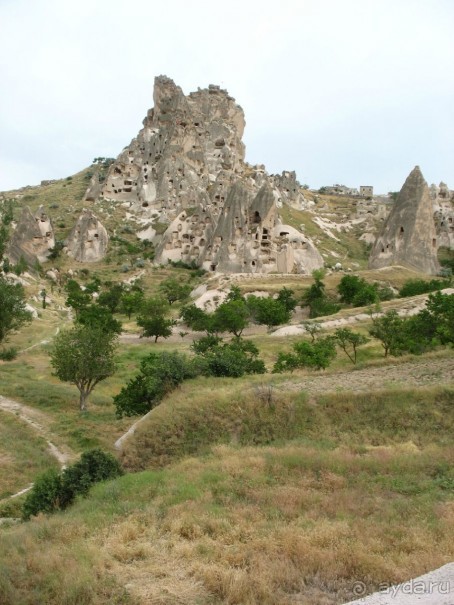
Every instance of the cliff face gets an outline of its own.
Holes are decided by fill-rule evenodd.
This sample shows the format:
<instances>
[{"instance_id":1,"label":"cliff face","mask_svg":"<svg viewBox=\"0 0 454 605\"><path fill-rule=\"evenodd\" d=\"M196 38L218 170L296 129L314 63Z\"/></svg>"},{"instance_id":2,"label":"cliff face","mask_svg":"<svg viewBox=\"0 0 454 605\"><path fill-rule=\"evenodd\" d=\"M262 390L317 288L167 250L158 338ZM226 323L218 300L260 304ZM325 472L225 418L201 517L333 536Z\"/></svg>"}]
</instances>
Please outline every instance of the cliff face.
<instances>
[{"instance_id":1,"label":"cliff face","mask_svg":"<svg viewBox=\"0 0 454 605\"><path fill-rule=\"evenodd\" d=\"M280 225L278 209L285 201L300 209L305 202L302 188L291 171L279 176L268 176L263 166L251 166L244 162L245 149L242 139L245 123L243 111L226 91L214 85L185 96L180 88L166 76L155 78L153 109L149 110L138 135L112 165L101 188L97 181L88 189L85 200L92 201L100 198L128 204L131 213L144 223L158 221L169 225L157 247L156 261L175 260L193 262L210 270L233 272L261 272L282 271L307 273L323 265L323 260L310 240L294 229Z\"/></svg>"},{"instance_id":2,"label":"cliff face","mask_svg":"<svg viewBox=\"0 0 454 605\"><path fill-rule=\"evenodd\" d=\"M438 245L435 227L433 205L428 186L418 166L417 165L407 178L390 213L373 247L369 261L369 266L374 269L392 265L404 265L428 274L436 274L439 270L439 265L437 259L437 249Z\"/></svg>"},{"instance_id":3,"label":"cliff face","mask_svg":"<svg viewBox=\"0 0 454 605\"><path fill-rule=\"evenodd\" d=\"M67 254L79 262L95 262L101 260L106 254L108 243L108 235L106 230L97 217L90 211L84 209L71 232L65 243Z\"/></svg>"},{"instance_id":4,"label":"cliff face","mask_svg":"<svg viewBox=\"0 0 454 605\"><path fill-rule=\"evenodd\" d=\"M34 215L28 207L24 207L16 228L13 233L11 239L7 252L8 258L14 263L18 262L22 256L31 267L37 262L43 262L47 259L50 249L55 246L54 230L50 219L44 211L43 206L40 206Z\"/></svg>"}]
</instances>

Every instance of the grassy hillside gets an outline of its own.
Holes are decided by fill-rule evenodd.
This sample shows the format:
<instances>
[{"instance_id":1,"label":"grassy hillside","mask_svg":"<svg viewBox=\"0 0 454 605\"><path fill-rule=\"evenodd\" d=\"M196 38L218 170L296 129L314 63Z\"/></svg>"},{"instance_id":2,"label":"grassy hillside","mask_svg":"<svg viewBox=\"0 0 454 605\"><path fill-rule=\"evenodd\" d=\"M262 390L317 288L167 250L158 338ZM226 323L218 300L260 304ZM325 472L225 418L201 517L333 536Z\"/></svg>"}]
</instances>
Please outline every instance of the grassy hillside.
<instances>
[{"instance_id":1,"label":"grassy hillside","mask_svg":"<svg viewBox=\"0 0 454 605\"><path fill-rule=\"evenodd\" d=\"M384 359L380 342L373 340L360 349L356 368L340 351L327 372L304 370L291 374L251 376L240 379L198 378L184 383L153 410L125 443L120 457L129 474L99 486L67 511L14 526L3 524L0 531L0 603L4 605L151 605L292 605L329 605L353 599L358 581L368 593L384 583L402 581L450 561L454 555L451 537L454 526L454 487L452 434L454 427L454 394L451 370L452 349L436 350L423 358ZM48 354L53 334L71 324L62 287L36 274L28 278L27 297L39 312L38 318L10 338L20 354L15 361L0 364L0 393L41 411L53 442L77 454L95 446L114 452L114 443L136 419L116 419L112 398L138 370L139 362L151 351L189 350L193 333L154 343L139 339L136 321L119 315L127 333L119 347L118 372L95 388L85 415L78 412L78 389L53 377ZM133 266L143 252L122 206L102 202L92 205L113 238L108 256L100 263L75 266L66 256L43 266L77 270L77 279L83 284L95 277L116 281L140 274L146 295L156 293L160 282L170 275L187 282L189 271L144 263L143 269ZM327 261L354 267L367 281L379 281L399 289L408 278L424 277L401 267L367 272L367 248L358 239L360 227L332 228L333 237L315 222L313 212L282 208L283 220L313 237ZM0 498L25 486L43 469L53 465L43 441L12 416L0 415ZM65 238L84 205L82 199L94 167L52 184L10 193L17 198L16 217L24 203L35 209L42 203L55 223L57 239ZM299 299L313 278L296 275L208 276L203 278L210 289L237 284L243 293L264 290L273 295L286 285ZM247 329L270 371L279 351L288 351L301 336L271 336L263 326ZM339 224L355 210L349 200L319 196L326 221ZM422 304L423 296L382 303L385 309ZM327 292L333 296L343 273L332 273L325 278ZM365 308L346 308L326 319L336 320L366 312ZM0 517L19 515L20 499L0 509ZM41 309L38 296L44 286L52 299L47 309ZM367 316L353 328L367 334ZM306 315L298 309L291 322L299 324ZM178 316L178 305L172 306L172 315Z\"/></svg>"},{"instance_id":2,"label":"grassy hillside","mask_svg":"<svg viewBox=\"0 0 454 605\"><path fill-rule=\"evenodd\" d=\"M147 461L152 465L177 460L164 468L136 473L96 487L87 500L81 501L69 511L5 530L0 535L0 590L5 604L119 603L252 604L284 605L303 601L311 605L342 603L352 597L359 581L369 593L381 583L400 581L448 562L454 554L450 533L454 527L452 430L454 391L440 389L382 392L373 396L325 395L309 401L300 395L284 398L267 409L264 403L245 394L228 403L227 392L221 404L199 391L192 409L176 395L150 417L148 428L149 441L140 443L152 451ZM204 428L202 446L194 448L192 438ZM164 459L159 457L160 446L167 441L171 454ZM265 446L274 435L280 441Z\"/></svg>"}]
</instances>

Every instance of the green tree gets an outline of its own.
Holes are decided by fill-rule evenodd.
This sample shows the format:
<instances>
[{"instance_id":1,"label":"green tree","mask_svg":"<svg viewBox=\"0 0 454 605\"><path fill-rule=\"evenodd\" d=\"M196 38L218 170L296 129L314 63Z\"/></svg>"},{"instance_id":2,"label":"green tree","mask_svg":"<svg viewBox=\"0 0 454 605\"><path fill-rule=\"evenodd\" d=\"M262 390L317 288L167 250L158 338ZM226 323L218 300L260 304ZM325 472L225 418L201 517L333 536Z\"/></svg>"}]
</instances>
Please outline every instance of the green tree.
<instances>
[{"instance_id":1,"label":"green tree","mask_svg":"<svg viewBox=\"0 0 454 605\"><path fill-rule=\"evenodd\" d=\"M249 323L250 311L244 298L235 298L226 301L219 305L213 314L214 326L215 331L232 333L236 337L240 337L242 333Z\"/></svg>"},{"instance_id":2,"label":"green tree","mask_svg":"<svg viewBox=\"0 0 454 605\"><path fill-rule=\"evenodd\" d=\"M294 291L285 287L279 291L278 295L276 300L282 304L289 312L293 312L297 304L297 301L294 296Z\"/></svg>"},{"instance_id":3,"label":"green tree","mask_svg":"<svg viewBox=\"0 0 454 605\"><path fill-rule=\"evenodd\" d=\"M65 284L65 289L68 295L66 301L66 306L71 307L75 312L77 317L81 310L86 307L91 303L92 299L91 294L83 290L80 285L76 280L71 279Z\"/></svg>"},{"instance_id":4,"label":"green tree","mask_svg":"<svg viewBox=\"0 0 454 605\"><path fill-rule=\"evenodd\" d=\"M389 353L394 356L400 356L405 349L404 342L404 320L400 318L396 310L391 310L380 316L372 316L372 327L368 330L371 336L380 340L384 350L384 356L387 357Z\"/></svg>"},{"instance_id":5,"label":"green tree","mask_svg":"<svg viewBox=\"0 0 454 605\"><path fill-rule=\"evenodd\" d=\"M99 294L97 301L98 305L104 306L108 308L112 314L117 312L124 292L124 285L119 283L112 285L109 289Z\"/></svg>"},{"instance_id":6,"label":"green tree","mask_svg":"<svg viewBox=\"0 0 454 605\"><path fill-rule=\"evenodd\" d=\"M444 294L440 292L437 292L429 295L426 305L426 309L435 325L435 332L437 336L442 344L454 344L454 294Z\"/></svg>"},{"instance_id":7,"label":"green tree","mask_svg":"<svg viewBox=\"0 0 454 605\"><path fill-rule=\"evenodd\" d=\"M110 332L120 334L122 330L122 326L121 322L114 318L114 317L108 308L100 306L96 304L90 304L80 310L76 319L76 323L92 328L101 330L105 332Z\"/></svg>"},{"instance_id":8,"label":"green tree","mask_svg":"<svg viewBox=\"0 0 454 605\"><path fill-rule=\"evenodd\" d=\"M120 310L128 316L128 319L131 319L132 314L139 311L144 299L144 295L142 291L138 290L132 291L125 291L122 295L120 303Z\"/></svg>"},{"instance_id":9,"label":"green tree","mask_svg":"<svg viewBox=\"0 0 454 605\"><path fill-rule=\"evenodd\" d=\"M112 375L116 370L115 358L117 335L109 331L104 331L98 327L76 325L74 328L60 333L56 336L50 354L50 360L56 376L61 380L73 384L78 388L80 395L79 407L81 411L85 411L88 398L97 384Z\"/></svg>"},{"instance_id":10,"label":"green tree","mask_svg":"<svg viewBox=\"0 0 454 605\"><path fill-rule=\"evenodd\" d=\"M413 296L444 289L450 286L451 280L446 278L445 280L439 279L426 280L418 279L408 279L403 285L399 291L399 296L404 297Z\"/></svg>"},{"instance_id":11,"label":"green tree","mask_svg":"<svg viewBox=\"0 0 454 605\"><path fill-rule=\"evenodd\" d=\"M314 270L312 274L315 282L304 293L302 299L302 304L309 307L309 317L312 318L336 313L339 309L339 305L333 302L326 294L326 287L323 281L324 274L324 270Z\"/></svg>"},{"instance_id":12,"label":"green tree","mask_svg":"<svg viewBox=\"0 0 454 605\"><path fill-rule=\"evenodd\" d=\"M233 339L230 343L220 343L207 347L202 353L200 367L203 374L218 377L240 377L246 374L262 374L266 372L265 366L262 360L258 358L259 352L253 342L238 337Z\"/></svg>"},{"instance_id":13,"label":"green tree","mask_svg":"<svg viewBox=\"0 0 454 605\"><path fill-rule=\"evenodd\" d=\"M298 342L293 345L293 353L280 352L273 368L273 373L292 371L297 368L306 367L317 369L326 369L336 356L335 341L332 337L325 337L313 342L303 341Z\"/></svg>"},{"instance_id":14,"label":"green tree","mask_svg":"<svg viewBox=\"0 0 454 605\"><path fill-rule=\"evenodd\" d=\"M26 323L31 321L32 318L31 313L26 310L25 293L22 285L13 283L12 281L0 274L0 343L5 342L12 331L17 330Z\"/></svg>"},{"instance_id":15,"label":"green tree","mask_svg":"<svg viewBox=\"0 0 454 605\"><path fill-rule=\"evenodd\" d=\"M154 337L156 343L159 337L168 338L172 333L172 327L177 324L175 320L166 318L169 308L167 300L161 297L151 297L143 300L140 314L137 318L137 324L143 328L142 337Z\"/></svg>"},{"instance_id":16,"label":"green tree","mask_svg":"<svg viewBox=\"0 0 454 605\"><path fill-rule=\"evenodd\" d=\"M308 321L304 321L302 324L304 328L304 329L311 337L311 342L314 342L318 333L322 330L322 325L318 322Z\"/></svg>"},{"instance_id":17,"label":"green tree","mask_svg":"<svg viewBox=\"0 0 454 605\"><path fill-rule=\"evenodd\" d=\"M172 319L167 319L162 315L150 316L152 317L139 316L137 319L137 324L144 329L140 337L154 337L156 343L159 337L166 338L170 337L172 333L172 328L176 325L176 321Z\"/></svg>"},{"instance_id":18,"label":"green tree","mask_svg":"<svg viewBox=\"0 0 454 605\"><path fill-rule=\"evenodd\" d=\"M211 316L203 310L199 308L194 304L183 307L180 316L185 324L192 330L199 332L203 332L205 331L210 334L216 333L216 326L215 326Z\"/></svg>"},{"instance_id":19,"label":"green tree","mask_svg":"<svg viewBox=\"0 0 454 605\"><path fill-rule=\"evenodd\" d=\"M354 365L357 361L357 348L362 345L367 343L370 339L359 333L355 332L348 328L338 328L334 333L337 343Z\"/></svg>"},{"instance_id":20,"label":"green tree","mask_svg":"<svg viewBox=\"0 0 454 605\"><path fill-rule=\"evenodd\" d=\"M159 289L170 305L177 301L183 301L188 298L192 288L189 284L185 283L181 283L181 281L175 278L168 278L159 284Z\"/></svg>"},{"instance_id":21,"label":"green tree","mask_svg":"<svg viewBox=\"0 0 454 605\"><path fill-rule=\"evenodd\" d=\"M126 385L114 399L117 417L137 415L143 415L160 403L166 394L173 390L186 379L194 377L198 373L196 367L186 355L176 352L165 352L157 353L153 352L143 359L140 366L140 373Z\"/></svg>"},{"instance_id":22,"label":"green tree","mask_svg":"<svg viewBox=\"0 0 454 605\"><path fill-rule=\"evenodd\" d=\"M348 304L352 304L355 298L359 291L363 288L366 283L364 279L358 276L354 275L344 275L341 280L337 287L341 302Z\"/></svg>"},{"instance_id":23,"label":"green tree","mask_svg":"<svg viewBox=\"0 0 454 605\"><path fill-rule=\"evenodd\" d=\"M281 300L270 298L261 298L253 296L250 296L247 301L247 305L251 311L254 321L258 324L265 325L270 329L271 327L281 325L289 322L291 317L291 310Z\"/></svg>"}]
</instances>

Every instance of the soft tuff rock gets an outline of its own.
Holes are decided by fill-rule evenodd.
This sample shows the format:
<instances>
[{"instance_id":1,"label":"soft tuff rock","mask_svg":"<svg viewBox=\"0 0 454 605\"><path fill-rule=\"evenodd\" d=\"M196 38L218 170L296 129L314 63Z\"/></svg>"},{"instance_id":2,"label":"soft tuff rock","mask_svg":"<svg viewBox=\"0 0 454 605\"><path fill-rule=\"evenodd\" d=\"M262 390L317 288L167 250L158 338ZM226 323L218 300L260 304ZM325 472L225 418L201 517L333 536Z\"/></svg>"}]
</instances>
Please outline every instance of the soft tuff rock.
<instances>
[{"instance_id":1,"label":"soft tuff rock","mask_svg":"<svg viewBox=\"0 0 454 605\"><path fill-rule=\"evenodd\" d=\"M90 210L84 209L79 217L75 226L66 241L67 254L80 262L95 262L101 260L106 254L109 238L106 230L99 220Z\"/></svg>"},{"instance_id":2,"label":"soft tuff rock","mask_svg":"<svg viewBox=\"0 0 454 605\"><path fill-rule=\"evenodd\" d=\"M392 265L403 265L427 274L437 274L440 268L437 259L437 249L438 245L433 213L433 205L428 186L418 166L416 166L407 178L387 219L372 249L369 261L369 267L374 269Z\"/></svg>"},{"instance_id":3,"label":"soft tuff rock","mask_svg":"<svg viewBox=\"0 0 454 605\"><path fill-rule=\"evenodd\" d=\"M301 209L305 204L304 193L293 172L285 172L280 176L269 176L263 165L251 166L244 162L245 148L242 139L245 124L243 111L226 91L214 85L185 96L180 88L169 78L162 76L155 79L154 106L149 112L138 135L112 165L101 187L95 178L85 197L87 201L102 199L129 203L129 212L142 224L147 224L147 239L153 232L153 223L157 222L169 225L160 242L158 236L152 236L157 245L156 261L181 260L194 263L207 269L229 272L308 272L323 265L323 260L310 240L294 229L280 225L278 210L284 202Z\"/></svg>"},{"instance_id":4,"label":"soft tuff rock","mask_svg":"<svg viewBox=\"0 0 454 605\"><path fill-rule=\"evenodd\" d=\"M22 256L31 267L37 262L45 262L51 248L55 246L54 232L51 220L44 211L43 206L40 206L34 215L28 207L24 207L21 214L19 221L12 235L9 247L6 254L12 263L18 262Z\"/></svg>"}]
</instances>

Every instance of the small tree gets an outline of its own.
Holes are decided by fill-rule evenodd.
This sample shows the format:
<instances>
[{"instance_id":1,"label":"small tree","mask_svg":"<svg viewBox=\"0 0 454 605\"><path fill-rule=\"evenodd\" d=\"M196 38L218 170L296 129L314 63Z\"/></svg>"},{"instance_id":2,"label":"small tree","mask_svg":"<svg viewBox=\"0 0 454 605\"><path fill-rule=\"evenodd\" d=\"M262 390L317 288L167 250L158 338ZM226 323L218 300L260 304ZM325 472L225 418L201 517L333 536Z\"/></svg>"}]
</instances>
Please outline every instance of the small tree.
<instances>
[{"instance_id":1,"label":"small tree","mask_svg":"<svg viewBox=\"0 0 454 605\"><path fill-rule=\"evenodd\" d=\"M312 343L314 342L317 335L322 329L320 322L308 321L304 321L302 325L307 333L310 334Z\"/></svg>"},{"instance_id":2,"label":"small tree","mask_svg":"<svg viewBox=\"0 0 454 605\"><path fill-rule=\"evenodd\" d=\"M149 317L139 316L136 323L143 328L141 337L154 337L156 343L159 337L168 338L172 333L172 328L176 325L176 321L172 319L167 319L162 315L157 315L153 317Z\"/></svg>"},{"instance_id":3,"label":"small tree","mask_svg":"<svg viewBox=\"0 0 454 605\"><path fill-rule=\"evenodd\" d=\"M276 300L278 301L290 312L294 311L298 301L294 297L294 291L285 287L279 291L278 295Z\"/></svg>"},{"instance_id":4,"label":"small tree","mask_svg":"<svg viewBox=\"0 0 454 605\"><path fill-rule=\"evenodd\" d=\"M159 289L170 305L177 301L183 301L187 299L192 289L190 285L186 283L181 283L181 281L174 278L170 278L165 280L159 285Z\"/></svg>"},{"instance_id":5,"label":"small tree","mask_svg":"<svg viewBox=\"0 0 454 605\"><path fill-rule=\"evenodd\" d=\"M116 407L116 415L119 417L145 414L151 409L160 403L164 396L173 390L186 379L194 377L197 372L193 363L183 353L173 352L152 353L143 359L140 366L140 373L123 387L118 395L114 397L114 403Z\"/></svg>"},{"instance_id":6,"label":"small tree","mask_svg":"<svg viewBox=\"0 0 454 605\"><path fill-rule=\"evenodd\" d=\"M337 287L341 302L348 304L352 304L355 297L365 284L365 280L355 275L344 275L341 280Z\"/></svg>"},{"instance_id":7,"label":"small tree","mask_svg":"<svg viewBox=\"0 0 454 605\"><path fill-rule=\"evenodd\" d=\"M80 399L79 406L81 411L85 411L88 398L97 384L112 375L116 370L115 357L117 335L109 331L104 331L98 327L88 326L77 326L69 330L62 332L56 336L50 354L50 359L56 375L60 380L74 384L80 392Z\"/></svg>"},{"instance_id":8,"label":"small tree","mask_svg":"<svg viewBox=\"0 0 454 605\"><path fill-rule=\"evenodd\" d=\"M247 303L251 311L253 318L256 323L265 325L270 329L271 327L281 325L289 322L291 317L291 311L281 300L270 298L261 298L253 296L249 296Z\"/></svg>"},{"instance_id":9,"label":"small tree","mask_svg":"<svg viewBox=\"0 0 454 605\"><path fill-rule=\"evenodd\" d=\"M117 312L124 292L124 285L118 283L112 285L109 289L101 293L98 298L97 301L99 305L104 306L108 308L112 314Z\"/></svg>"},{"instance_id":10,"label":"small tree","mask_svg":"<svg viewBox=\"0 0 454 605\"><path fill-rule=\"evenodd\" d=\"M132 313L138 312L143 302L144 298L143 292L139 290L129 291L123 293L121 298L120 305L120 310L128 316L128 319L132 319L131 318Z\"/></svg>"},{"instance_id":11,"label":"small tree","mask_svg":"<svg viewBox=\"0 0 454 605\"><path fill-rule=\"evenodd\" d=\"M241 337L243 331L249 323L250 311L245 300L242 298L236 298L227 300L218 307L213 314L214 321L218 332L231 332L236 338Z\"/></svg>"},{"instance_id":12,"label":"small tree","mask_svg":"<svg viewBox=\"0 0 454 605\"><path fill-rule=\"evenodd\" d=\"M426 306L428 314L436 326L435 331L437 336L442 344L454 344L454 294L444 294L440 292L436 292L436 293L429 295Z\"/></svg>"},{"instance_id":13,"label":"small tree","mask_svg":"<svg viewBox=\"0 0 454 605\"><path fill-rule=\"evenodd\" d=\"M107 307L103 307L96 304L92 304L81 309L76 319L77 323L94 329L98 328L103 331L117 333L115 334L120 334L122 330L122 325L120 321L116 320Z\"/></svg>"},{"instance_id":14,"label":"small tree","mask_svg":"<svg viewBox=\"0 0 454 605\"><path fill-rule=\"evenodd\" d=\"M18 329L27 322L31 321L32 317L30 312L26 310L25 301L25 292L21 284L15 284L0 274L0 343L6 341L9 334L14 330Z\"/></svg>"},{"instance_id":15,"label":"small tree","mask_svg":"<svg viewBox=\"0 0 454 605\"><path fill-rule=\"evenodd\" d=\"M66 302L66 306L71 307L75 312L77 317L81 310L86 307L91 303L92 299L91 294L83 290L78 282L72 279L70 279L66 284L65 289L68 294Z\"/></svg>"},{"instance_id":16,"label":"small tree","mask_svg":"<svg viewBox=\"0 0 454 605\"><path fill-rule=\"evenodd\" d=\"M340 307L329 298L326 293L326 288L323 281L324 271L320 269L321 270L314 270L312 274L314 278L314 283L303 293L302 304L309 307L309 317L312 318L336 313Z\"/></svg>"},{"instance_id":17,"label":"small tree","mask_svg":"<svg viewBox=\"0 0 454 605\"><path fill-rule=\"evenodd\" d=\"M144 299L141 305L141 310L140 314L137 318L137 324L143 328L142 337L154 337L156 342L159 337L168 338L172 333L172 327L176 325L176 321L172 319L167 319L166 316L169 310L169 305L167 300L162 297L152 297Z\"/></svg>"},{"instance_id":18,"label":"small tree","mask_svg":"<svg viewBox=\"0 0 454 605\"><path fill-rule=\"evenodd\" d=\"M266 373L266 369L262 360L258 357L259 353L258 349L253 342L239 338L235 338L229 343L220 343L214 344L205 348L200 357L200 366L203 374L218 377L222 376L229 377L240 377L246 374L259 374Z\"/></svg>"},{"instance_id":19,"label":"small tree","mask_svg":"<svg viewBox=\"0 0 454 605\"><path fill-rule=\"evenodd\" d=\"M354 332L348 328L340 328L335 331L335 337L338 345L345 353L353 364L356 364L357 360L357 348L370 340L360 333Z\"/></svg>"},{"instance_id":20,"label":"small tree","mask_svg":"<svg viewBox=\"0 0 454 605\"><path fill-rule=\"evenodd\" d=\"M404 349L403 337L404 333L404 320L400 318L396 310L390 310L383 315L378 317L372 317L372 328L368 329L371 336L380 340L384 349L384 356L386 357L390 354L396 356L401 355Z\"/></svg>"},{"instance_id":21,"label":"small tree","mask_svg":"<svg viewBox=\"0 0 454 605\"><path fill-rule=\"evenodd\" d=\"M313 342L304 341L296 342L293 346L294 353L286 353L282 352L278 354L277 360L273 368L273 373L288 371L292 371L297 368L302 367L308 367L316 369L326 369L336 356L335 341L332 337L326 337Z\"/></svg>"}]
</instances>

